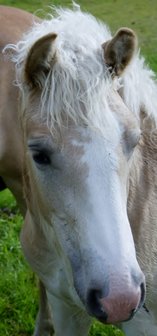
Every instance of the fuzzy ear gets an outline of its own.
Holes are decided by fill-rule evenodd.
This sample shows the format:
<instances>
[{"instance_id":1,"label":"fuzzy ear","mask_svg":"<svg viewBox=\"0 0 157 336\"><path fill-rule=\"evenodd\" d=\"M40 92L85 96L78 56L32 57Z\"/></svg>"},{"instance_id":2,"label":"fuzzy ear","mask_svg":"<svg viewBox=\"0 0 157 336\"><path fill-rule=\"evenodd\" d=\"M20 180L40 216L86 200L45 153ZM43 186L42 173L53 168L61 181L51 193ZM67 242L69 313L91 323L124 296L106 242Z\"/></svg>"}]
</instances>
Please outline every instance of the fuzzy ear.
<instances>
[{"instance_id":1,"label":"fuzzy ear","mask_svg":"<svg viewBox=\"0 0 157 336\"><path fill-rule=\"evenodd\" d=\"M102 46L104 50L104 56L105 62L110 68L110 72L114 75L119 76L125 69L131 60L137 48L137 38L135 34L131 29L127 28L122 28L117 31L117 32L114 37L110 40L104 43Z\"/></svg>"},{"instance_id":2,"label":"fuzzy ear","mask_svg":"<svg viewBox=\"0 0 157 336\"><path fill-rule=\"evenodd\" d=\"M55 53L54 45L54 41L58 35L54 34L49 34L39 39L32 47L28 54L25 66L25 78L28 84L31 84L33 88L34 87L42 88L48 73L50 69L55 61L56 51Z\"/></svg>"}]
</instances>

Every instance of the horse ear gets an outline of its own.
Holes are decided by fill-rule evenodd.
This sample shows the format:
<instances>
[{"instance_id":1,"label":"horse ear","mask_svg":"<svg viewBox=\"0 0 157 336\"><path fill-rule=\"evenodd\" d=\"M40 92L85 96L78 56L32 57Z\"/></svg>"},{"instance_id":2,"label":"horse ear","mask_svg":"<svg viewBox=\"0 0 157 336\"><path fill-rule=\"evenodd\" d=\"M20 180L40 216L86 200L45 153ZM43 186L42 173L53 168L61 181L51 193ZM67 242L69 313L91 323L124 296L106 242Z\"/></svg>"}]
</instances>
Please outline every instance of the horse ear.
<instances>
[{"instance_id":1,"label":"horse ear","mask_svg":"<svg viewBox=\"0 0 157 336\"><path fill-rule=\"evenodd\" d=\"M131 60L137 48L137 38L135 34L131 29L127 28L122 28L117 31L117 32L113 38L102 45L104 52L104 56L105 62L110 69L111 73L114 75L119 76L125 69Z\"/></svg>"},{"instance_id":2,"label":"horse ear","mask_svg":"<svg viewBox=\"0 0 157 336\"><path fill-rule=\"evenodd\" d=\"M56 54L54 46L54 41L58 35L54 34L49 34L45 36L36 41L35 43L30 50L28 55L27 58L25 66L25 78L28 84L31 84L33 88L34 87L42 88L49 71L55 61Z\"/></svg>"}]
</instances>

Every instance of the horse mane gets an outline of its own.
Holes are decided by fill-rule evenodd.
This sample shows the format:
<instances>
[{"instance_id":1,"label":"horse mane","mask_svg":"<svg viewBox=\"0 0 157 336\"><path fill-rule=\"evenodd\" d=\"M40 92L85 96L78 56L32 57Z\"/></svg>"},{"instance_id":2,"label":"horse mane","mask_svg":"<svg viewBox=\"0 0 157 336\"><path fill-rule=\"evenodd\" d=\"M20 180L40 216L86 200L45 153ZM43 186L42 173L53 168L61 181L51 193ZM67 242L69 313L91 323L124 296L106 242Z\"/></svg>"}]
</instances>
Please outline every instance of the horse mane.
<instances>
[{"instance_id":1,"label":"horse mane","mask_svg":"<svg viewBox=\"0 0 157 336\"><path fill-rule=\"evenodd\" d=\"M23 36L23 40L14 45L9 45L4 49L12 53L12 59L15 64L16 70L16 83L22 92L23 100L23 105L26 105L27 98L31 94L31 90L26 87L24 76L25 61L30 50L34 43L43 36L52 33L56 33L57 37L55 44L57 52L57 61L53 66L45 80L41 95L41 112L44 117L46 113L47 123L51 129L54 125L56 121L59 126L63 125L63 120L70 118L76 123L82 122L86 125L91 125L102 130L107 125L114 121L108 101L108 98L112 89L120 90L123 99L125 103L136 117L140 119L141 110L145 112L146 117L151 117L157 126L157 87L155 75L145 64L144 58L140 57L139 53L135 55L132 61L125 71L122 77L113 81L105 64L102 47L102 43L112 38L108 27L88 13L84 13L80 10L79 6L74 4L73 10L60 8L54 8L48 18L39 23L34 22L34 26ZM104 107L106 112L103 116Z\"/></svg>"},{"instance_id":2,"label":"horse mane","mask_svg":"<svg viewBox=\"0 0 157 336\"><path fill-rule=\"evenodd\" d=\"M146 122L145 123L145 127L147 128L147 123L149 119L149 128L152 121L152 129L157 128L157 83L156 74L146 65L144 57L140 56L139 51L133 60L129 65L123 75L122 80L122 97L125 103L128 107L135 115L138 119L143 118L142 123Z\"/></svg>"}]
</instances>

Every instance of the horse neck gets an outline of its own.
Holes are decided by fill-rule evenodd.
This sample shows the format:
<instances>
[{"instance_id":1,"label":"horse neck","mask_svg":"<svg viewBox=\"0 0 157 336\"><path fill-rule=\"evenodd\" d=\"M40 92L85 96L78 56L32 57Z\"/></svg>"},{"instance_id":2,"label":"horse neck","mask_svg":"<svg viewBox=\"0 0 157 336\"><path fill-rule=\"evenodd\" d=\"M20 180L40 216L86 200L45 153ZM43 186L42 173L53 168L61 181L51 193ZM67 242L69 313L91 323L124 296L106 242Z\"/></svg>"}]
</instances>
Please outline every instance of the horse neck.
<instances>
[{"instance_id":1,"label":"horse neck","mask_svg":"<svg viewBox=\"0 0 157 336\"><path fill-rule=\"evenodd\" d=\"M157 153L157 130L153 128L151 121L150 122L150 128L144 129L142 135L141 139L133 155L133 160L130 173L129 182L128 205L128 215L131 226L137 253L137 259L139 255L140 257L139 262L141 266L145 271L147 282L151 284L152 280L151 278L152 270L154 266L154 253L157 253L156 238L157 240L156 219L157 214L156 199L155 195L157 188L157 177L156 173ZM153 248L150 251L150 246Z\"/></svg>"}]
</instances>

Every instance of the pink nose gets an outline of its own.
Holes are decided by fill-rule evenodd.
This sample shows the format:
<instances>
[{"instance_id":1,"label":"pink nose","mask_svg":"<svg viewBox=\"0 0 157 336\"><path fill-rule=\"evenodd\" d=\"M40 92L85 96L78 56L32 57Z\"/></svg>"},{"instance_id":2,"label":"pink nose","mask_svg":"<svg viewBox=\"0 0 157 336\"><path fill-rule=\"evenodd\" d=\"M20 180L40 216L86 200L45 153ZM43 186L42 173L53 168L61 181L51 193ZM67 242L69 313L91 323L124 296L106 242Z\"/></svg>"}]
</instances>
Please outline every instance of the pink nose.
<instances>
[{"instance_id":1,"label":"pink nose","mask_svg":"<svg viewBox=\"0 0 157 336\"><path fill-rule=\"evenodd\" d=\"M111 292L113 293L109 297L101 298L99 300L102 312L106 313L106 323L111 323L113 324L130 319L136 311L140 305L141 297L141 292L140 288L137 290L131 291L124 294Z\"/></svg>"},{"instance_id":2,"label":"pink nose","mask_svg":"<svg viewBox=\"0 0 157 336\"><path fill-rule=\"evenodd\" d=\"M104 291L93 289L88 292L88 297L87 301L89 314L95 317L101 321L106 323L113 324L117 323L131 319L137 310L143 305L145 297L145 284L144 282L139 286L132 287L128 286L125 288L121 286L116 286L119 288L111 288L113 290L104 292Z\"/></svg>"}]
</instances>

